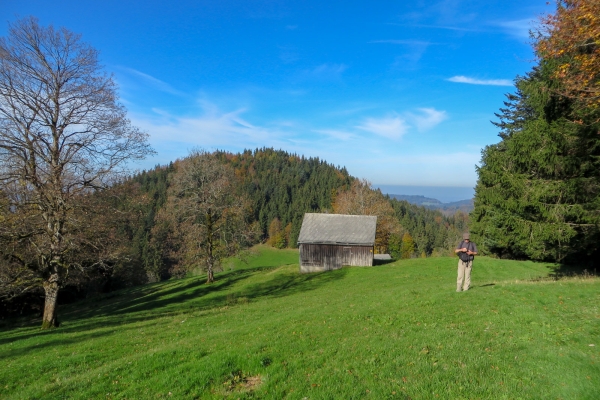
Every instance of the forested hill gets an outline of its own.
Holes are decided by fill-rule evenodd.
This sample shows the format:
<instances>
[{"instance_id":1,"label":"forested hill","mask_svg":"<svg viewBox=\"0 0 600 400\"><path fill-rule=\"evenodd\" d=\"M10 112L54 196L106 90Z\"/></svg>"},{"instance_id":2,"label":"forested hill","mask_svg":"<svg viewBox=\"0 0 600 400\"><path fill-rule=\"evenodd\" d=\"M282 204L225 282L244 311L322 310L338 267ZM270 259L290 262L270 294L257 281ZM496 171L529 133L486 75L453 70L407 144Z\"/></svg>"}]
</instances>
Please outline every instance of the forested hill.
<instances>
[{"instance_id":1,"label":"forested hill","mask_svg":"<svg viewBox=\"0 0 600 400\"><path fill-rule=\"evenodd\" d=\"M259 223L263 237L267 235L269 226L274 219L279 219L281 225L291 230L288 245L295 248L300 229L304 212L331 212L332 202L337 191L348 187L354 178L349 175L345 167L337 167L317 158L308 158L269 148L247 150L239 154L234 154L223 152L217 152L217 157L234 168L236 175L241 177L243 190L251 199L254 218Z\"/></svg>"},{"instance_id":2,"label":"forested hill","mask_svg":"<svg viewBox=\"0 0 600 400\"><path fill-rule=\"evenodd\" d=\"M263 148L235 154L221 151L215 152L214 156L224 163L232 167L239 182L239 189L251 201L251 218L258 226L259 233L255 240L264 241L277 234L279 238L273 245L280 247L295 247L303 216L307 212L333 212L333 204L337 195L347 189L356 178L352 177L344 167L337 167L317 158L309 158L269 148ZM145 208L141 222L127 228L131 235L131 249L149 276L156 280L173 275L184 261L182 246L174 242L170 233L163 229L159 214L164 215L164 205L169 195L168 188L177 173L178 167L186 159L137 174L124 184L136 186ZM407 233L412 243L409 247L408 256L441 254L450 249L462 230L466 229L468 216L462 212L448 217L439 212L388 198L402 233ZM393 248L384 251L394 252Z\"/></svg>"},{"instance_id":3,"label":"forested hill","mask_svg":"<svg viewBox=\"0 0 600 400\"><path fill-rule=\"evenodd\" d=\"M434 210L438 210L448 216L455 214L457 211L461 211L465 213L469 213L473 210L474 204L473 199L468 199L446 203L443 203L435 198L431 198L419 195L408 195L388 194L389 197L398 200L403 200L413 204L425 207Z\"/></svg>"},{"instance_id":4,"label":"forested hill","mask_svg":"<svg viewBox=\"0 0 600 400\"><path fill-rule=\"evenodd\" d=\"M461 212L446 217L440 212L386 197L378 190L374 190L366 183L349 175L345 168L335 166L317 158L308 158L278 150L264 148L235 154L224 152L206 153L203 157L207 157L232 171L234 184L229 186L245 204L245 218L250 233L239 248L265 241L276 248L295 247L304 214L308 212L329 212L356 213L342 210L341 196L351 203L353 190L360 194L362 204L367 197L372 201L371 208L362 212L380 216L382 236L378 238L377 251L390 253L395 259L449 254L468 223L468 215ZM61 291L61 301L87 296L92 293L111 290L185 275L191 271L202 269L202 239L189 233L195 230L197 221L185 222L179 209L174 205L179 194L174 190L184 171L194 160L194 155L138 174L92 196L96 209L89 217L90 232L82 231L84 235L101 235L105 248L99 257L109 253L111 259L101 268L90 267L84 272L70 274ZM3 310L0 317L38 308L42 286L22 287L15 282L12 286L0 287L11 300L2 301ZM7 271L18 278L20 270L0 258L0 272ZM94 254L90 253L84 261L90 265L93 260ZM20 291L28 297L10 295Z\"/></svg>"},{"instance_id":5,"label":"forested hill","mask_svg":"<svg viewBox=\"0 0 600 400\"><path fill-rule=\"evenodd\" d=\"M239 179L238 188L251 202L251 220L257 224L259 230L256 240L262 241L268 238L268 230L273 221L277 221L287 234L283 246L295 247L304 212L330 212L333 198L338 191L348 187L353 179L344 168L336 167L318 158L308 158L269 148L263 148L235 154L219 151L213 153L217 159L233 168L235 175ZM131 178L125 185L137 184L138 196L144 200L146 209L142 224L126 228L131 232L132 242L132 251L153 279L170 276L183 260L180 247L165 230L161 228L161 219L157 217L163 209L169 195L168 188L177 173L179 164L187 162L185 159L149 171L145 171Z\"/></svg>"}]
</instances>

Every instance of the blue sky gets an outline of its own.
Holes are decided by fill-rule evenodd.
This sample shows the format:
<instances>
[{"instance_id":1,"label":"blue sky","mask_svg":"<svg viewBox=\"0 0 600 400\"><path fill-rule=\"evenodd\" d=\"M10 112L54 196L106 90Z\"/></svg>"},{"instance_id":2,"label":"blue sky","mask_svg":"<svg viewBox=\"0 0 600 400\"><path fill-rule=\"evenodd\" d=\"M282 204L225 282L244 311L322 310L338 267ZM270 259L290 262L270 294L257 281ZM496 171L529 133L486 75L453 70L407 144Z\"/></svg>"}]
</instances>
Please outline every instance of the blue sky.
<instances>
[{"instance_id":1,"label":"blue sky","mask_svg":"<svg viewBox=\"0 0 600 400\"><path fill-rule=\"evenodd\" d=\"M498 142L497 130L491 123L515 77L532 69L534 58L527 33L539 16L555 9L544 0L465 1L457 0L425 1L283 1L269 0L153 1L73 1L1 0L0 5L0 35L6 35L8 21L34 14L43 25L66 26L100 51L101 61L119 84L121 100L134 124L145 130L158 154L136 167L147 168L186 156L191 148L219 149L237 152L247 148L273 147L308 156L316 156L336 165L346 166L351 174L379 185L474 187L477 179L475 168L484 145Z\"/></svg>"}]
</instances>

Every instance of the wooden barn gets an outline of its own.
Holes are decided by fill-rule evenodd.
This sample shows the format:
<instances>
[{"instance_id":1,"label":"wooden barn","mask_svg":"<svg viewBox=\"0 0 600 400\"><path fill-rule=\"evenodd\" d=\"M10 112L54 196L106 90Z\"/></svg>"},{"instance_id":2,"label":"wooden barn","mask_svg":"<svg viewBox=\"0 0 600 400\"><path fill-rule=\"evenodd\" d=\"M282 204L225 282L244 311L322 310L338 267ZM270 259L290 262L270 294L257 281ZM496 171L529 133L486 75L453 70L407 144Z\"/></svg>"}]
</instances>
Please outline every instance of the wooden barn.
<instances>
[{"instance_id":1,"label":"wooden barn","mask_svg":"<svg viewBox=\"0 0 600 400\"><path fill-rule=\"evenodd\" d=\"M372 266L376 228L377 216L344 215L336 214L305 213L298 240L300 259L300 272L314 272L338 269L344 265L355 266Z\"/></svg>"}]
</instances>

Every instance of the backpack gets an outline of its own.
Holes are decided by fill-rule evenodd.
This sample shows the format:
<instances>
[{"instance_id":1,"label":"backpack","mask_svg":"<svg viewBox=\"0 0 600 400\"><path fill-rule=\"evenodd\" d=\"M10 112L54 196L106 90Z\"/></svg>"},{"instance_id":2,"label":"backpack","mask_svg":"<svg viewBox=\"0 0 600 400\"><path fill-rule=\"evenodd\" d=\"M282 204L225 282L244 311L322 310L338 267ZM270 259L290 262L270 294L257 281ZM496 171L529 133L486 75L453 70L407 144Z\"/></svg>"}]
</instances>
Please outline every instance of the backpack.
<instances>
[{"instance_id":1,"label":"backpack","mask_svg":"<svg viewBox=\"0 0 600 400\"><path fill-rule=\"evenodd\" d=\"M459 252L458 255L460 259L464 262L468 262L473 260L475 256L471 255L468 255L467 252ZM465 241L463 240L458 247L461 248L466 247L468 251L473 251L472 244L473 243L469 241L465 247Z\"/></svg>"}]
</instances>

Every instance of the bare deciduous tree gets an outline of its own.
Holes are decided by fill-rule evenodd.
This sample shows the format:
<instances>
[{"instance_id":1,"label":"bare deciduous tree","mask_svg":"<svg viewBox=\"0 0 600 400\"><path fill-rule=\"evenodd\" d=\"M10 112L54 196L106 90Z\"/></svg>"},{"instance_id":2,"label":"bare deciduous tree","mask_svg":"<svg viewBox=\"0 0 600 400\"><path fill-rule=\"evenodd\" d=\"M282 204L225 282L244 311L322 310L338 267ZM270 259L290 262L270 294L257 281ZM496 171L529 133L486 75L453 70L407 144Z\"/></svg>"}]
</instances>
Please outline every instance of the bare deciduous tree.
<instances>
[{"instance_id":1,"label":"bare deciduous tree","mask_svg":"<svg viewBox=\"0 0 600 400\"><path fill-rule=\"evenodd\" d=\"M35 261L21 259L15 253L8 255L42 277L45 294L45 304L42 327L47 328L57 325L56 303L58 291L71 267L69 255L79 248L73 244L73 238L81 217L75 217L78 198L107 185L117 175L125 169L130 160L140 159L152 152L147 141L147 135L130 124L123 106L118 103L117 89L112 77L103 72L96 49L81 41L80 36L66 29L40 26L35 18L31 17L10 24L8 36L0 38L0 183L11 202L5 211L37 219L38 223L31 224L33 229L26 232L3 232L3 240L27 246L29 254L35 254Z\"/></svg>"},{"instance_id":2,"label":"bare deciduous tree","mask_svg":"<svg viewBox=\"0 0 600 400\"><path fill-rule=\"evenodd\" d=\"M219 161L214 155L201 150L197 150L180 163L172 183L172 196L166 210L176 222L179 231L183 233L186 260L191 263L200 263L207 271L207 283L214 282L214 271L221 259L234 254L254 240L255 231L248 224L250 209L249 201L237 193L236 178L233 169Z\"/></svg>"}]
</instances>

